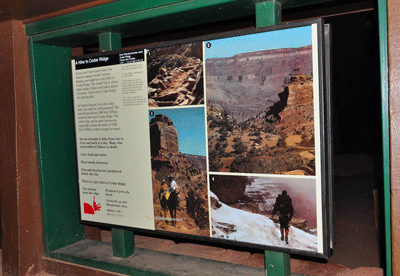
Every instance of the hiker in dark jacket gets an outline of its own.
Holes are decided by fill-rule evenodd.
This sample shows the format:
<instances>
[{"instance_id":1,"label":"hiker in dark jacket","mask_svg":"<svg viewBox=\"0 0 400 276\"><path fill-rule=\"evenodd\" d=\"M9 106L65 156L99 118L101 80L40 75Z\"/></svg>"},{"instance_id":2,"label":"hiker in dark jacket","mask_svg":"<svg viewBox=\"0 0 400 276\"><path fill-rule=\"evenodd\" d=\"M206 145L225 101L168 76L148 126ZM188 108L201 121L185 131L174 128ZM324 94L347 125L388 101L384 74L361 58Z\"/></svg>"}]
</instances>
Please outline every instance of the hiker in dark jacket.
<instances>
[{"instance_id":1,"label":"hiker in dark jacket","mask_svg":"<svg viewBox=\"0 0 400 276\"><path fill-rule=\"evenodd\" d=\"M274 209L273 210L271 219L278 211L279 213L279 219L281 235L281 241L285 240L287 245L288 243L289 229L289 222L292 218L294 211L291 198L287 195L287 191L283 190L282 194L278 195L278 196L274 205Z\"/></svg>"}]
</instances>

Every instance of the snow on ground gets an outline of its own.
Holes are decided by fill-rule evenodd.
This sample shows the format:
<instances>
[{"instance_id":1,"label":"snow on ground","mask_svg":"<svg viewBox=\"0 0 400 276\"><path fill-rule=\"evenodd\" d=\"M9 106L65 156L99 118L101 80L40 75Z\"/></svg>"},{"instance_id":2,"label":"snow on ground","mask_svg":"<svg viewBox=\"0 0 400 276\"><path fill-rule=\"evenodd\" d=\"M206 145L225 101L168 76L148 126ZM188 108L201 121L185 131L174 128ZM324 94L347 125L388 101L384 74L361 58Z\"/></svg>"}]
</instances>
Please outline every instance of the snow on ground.
<instances>
[{"instance_id":1,"label":"snow on ground","mask_svg":"<svg viewBox=\"0 0 400 276\"><path fill-rule=\"evenodd\" d=\"M317 252L317 236L311 234L303 231L292 226L289 229L289 245L280 239L281 235L280 231L279 224L275 224L272 220L265 216L258 214L256 214L230 207L219 201L216 195L210 192L210 196L218 200L222 206L217 209L211 209L211 214L213 237L263 245L273 246L290 248L300 250L313 251ZM225 232L219 229L220 228L224 228Z\"/></svg>"}]
</instances>

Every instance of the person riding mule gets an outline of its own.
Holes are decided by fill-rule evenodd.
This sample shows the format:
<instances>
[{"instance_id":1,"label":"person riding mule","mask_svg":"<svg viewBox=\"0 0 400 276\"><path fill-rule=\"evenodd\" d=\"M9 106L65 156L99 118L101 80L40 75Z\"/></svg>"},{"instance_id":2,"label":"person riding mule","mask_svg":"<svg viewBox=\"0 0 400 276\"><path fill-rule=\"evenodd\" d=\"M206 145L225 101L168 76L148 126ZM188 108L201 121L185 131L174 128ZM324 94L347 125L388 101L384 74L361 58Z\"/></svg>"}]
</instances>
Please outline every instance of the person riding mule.
<instances>
[{"instance_id":1,"label":"person riding mule","mask_svg":"<svg viewBox=\"0 0 400 276\"><path fill-rule=\"evenodd\" d=\"M175 180L173 175L170 175L170 181L171 179L170 186L170 192L171 194L174 193L176 194L177 206L178 208L179 206L180 199L179 195L180 191L178 190L178 186Z\"/></svg>"},{"instance_id":2,"label":"person riding mule","mask_svg":"<svg viewBox=\"0 0 400 276\"><path fill-rule=\"evenodd\" d=\"M176 224L176 212L179 205L179 201L178 197L179 191L177 191L177 188L173 189L169 187L168 186L164 179L161 185L159 194L160 204L164 213L164 217L167 217L167 210L169 210L171 219L172 221L171 223L174 227Z\"/></svg>"},{"instance_id":3,"label":"person riding mule","mask_svg":"<svg viewBox=\"0 0 400 276\"><path fill-rule=\"evenodd\" d=\"M167 206L167 202L170 195L169 188L167 184L163 178L163 180L160 189L159 196L160 204L163 210L166 210Z\"/></svg>"}]
</instances>

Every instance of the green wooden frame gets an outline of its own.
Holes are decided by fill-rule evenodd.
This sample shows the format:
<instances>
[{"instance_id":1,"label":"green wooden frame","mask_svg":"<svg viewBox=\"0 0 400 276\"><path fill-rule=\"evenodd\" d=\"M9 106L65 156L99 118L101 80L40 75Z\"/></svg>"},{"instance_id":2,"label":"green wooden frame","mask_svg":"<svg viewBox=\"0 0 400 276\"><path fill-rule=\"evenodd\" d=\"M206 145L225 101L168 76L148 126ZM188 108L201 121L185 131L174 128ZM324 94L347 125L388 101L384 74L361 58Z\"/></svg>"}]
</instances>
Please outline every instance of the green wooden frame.
<instances>
[{"instance_id":1,"label":"green wooden frame","mask_svg":"<svg viewBox=\"0 0 400 276\"><path fill-rule=\"evenodd\" d=\"M140 1L120 0L108 4L44 20L26 25L26 34L29 38L29 45L38 155L40 183L41 189L45 255L57 258L52 251L84 239L84 227L79 224L79 204L77 188L76 157L70 76L70 66L71 48L99 43L99 35L106 33L115 33L121 35L121 39L147 34L233 19L254 16L264 8L262 1L238 0L146 0ZM386 0L378 0L378 6L380 30L381 60L382 108L384 164L386 274L391 275L391 261L390 176L388 90L387 24ZM331 2L336 0L283 0L281 1L270 1L274 7L282 5L281 9L285 9L325 2ZM267 18L265 22L257 19L257 25L269 25L268 20L279 20L279 13Z\"/></svg>"},{"instance_id":2,"label":"green wooden frame","mask_svg":"<svg viewBox=\"0 0 400 276\"><path fill-rule=\"evenodd\" d=\"M390 129L389 106L389 80L388 57L388 47L387 4L386 0L378 0L379 35L380 49L381 94L382 118L383 152L383 174L384 180L383 184L384 200L384 222L385 238L384 242L385 246L385 265L386 275L392 275L392 256L391 233L391 184L390 179L391 175L390 166Z\"/></svg>"}]
</instances>

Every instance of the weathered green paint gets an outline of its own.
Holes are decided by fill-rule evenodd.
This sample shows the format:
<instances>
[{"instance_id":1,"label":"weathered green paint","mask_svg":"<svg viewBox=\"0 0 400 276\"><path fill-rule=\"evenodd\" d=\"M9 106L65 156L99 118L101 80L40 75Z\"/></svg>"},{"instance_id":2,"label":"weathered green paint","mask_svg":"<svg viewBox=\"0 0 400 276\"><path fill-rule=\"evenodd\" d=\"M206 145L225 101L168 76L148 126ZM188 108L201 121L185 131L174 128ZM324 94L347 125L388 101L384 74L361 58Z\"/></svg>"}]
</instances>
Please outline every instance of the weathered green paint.
<instances>
[{"instance_id":1,"label":"weathered green paint","mask_svg":"<svg viewBox=\"0 0 400 276\"><path fill-rule=\"evenodd\" d=\"M126 258L134 254L134 233L130 231L119 229L113 228L112 231L112 240L113 252L113 256L116 257Z\"/></svg>"},{"instance_id":2,"label":"weathered green paint","mask_svg":"<svg viewBox=\"0 0 400 276\"><path fill-rule=\"evenodd\" d=\"M148 0L144 1L122 0L117 1L68 14L67 14L32 23L26 26L26 35L35 35L40 33L47 32L64 28L83 24L117 16L159 8L159 9L168 8L170 5L182 2L188 2L188 0Z\"/></svg>"},{"instance_id":3,"label":"weathered green paint","mask_svg":"<svg viewBox=\"0 0 400 276\"><path fill-rule=\"evenodd\" d=\"M290 267L290 255L285 253L277 252L265 251L265 269L266 275L271 276L286 276L291 274Z\"/></svg>"},{"instance_id":4,"label":"weathered green paint","mask_svg":"<svg viewBox=\"0 0 400 276\"><path fill-rule=\"evenodd\" d=\"M142 14L146 14L154 18L160 16L161 10L171 15L182 11L189 12L194 9L201 7L214 7L208 11L216 15L214 9L219 9L218 5L236 7L228 12L222 10L218 11L221 17L217 17L212 21L220 21L229 17L233 18L254 15L254 0L187 0L149 0L145 1L125 0L120 0L115 2L52 18L32 23L26 26L26 34L30 36L80 25L84 25L98 21L115 17L123 16L129 14L135 14L140 18ZM281 0L283 9L291 9L316 4L340 1L338 0ZM207 11L202 14L210 20ZM188 14L186 18L190 20L193 17ZM186 22L185 26L191 22Z\"/></svg>"},{"instance_id":5,"label":"weathered green paint","mask_svg":"<svg viewBox=\"0 0 400 276\"><path fill-rule=\"evenodd\" d=\"M55 31L67 32L70 28L77 28L83 31L98 30L102 28L107 31L118 31L118 29L109 29L113 27L123 28L124 32L133 34L138 33L149 33L153 30L172 29L169 27L159 23L167 21L174 26L179 26L183 27L200 24L195 20L200 20L200 23L220 21L226 19L246 16L254 13L254 5L251 1L243 0L236 1L230 0L175 1L175 3L169 5L155 6L151 8L136 9L121 7L122 4L126 3L132 6L132 1L127 0L120 4L121 1L114 2L100 7L110 7L115 13L107 11L100 13L95 13L96 17L91 20L76 21L75 13L57 17L35 23L26 25L26 35L34 35L45 34L50 35ZM142 21L148 19L154 19L141 24L142 29L129 30L129 28L125 28L124 24L130 24L136 22ZM147 1L134 1L137 3ZM54 26L59 26L59 28L54 28ZM63 18L68 18L64 21L63 22Z\"/></svg>"},{"instance_id":6,"label":"weathered green paint","mask_svg":"<svg viewBox=\"0 0 400 276\"><path fill-rule=\"evenodd\" d=\"M47 44L74 47L97 43L99 34L105 32L114 32L121 33L122 38L132 37L146 34L187 27L241 17L249 16L254 14L254 4L247 1L213 0L206 0L202 1L191 1L190 3L184 2L160 8L156 8L95 21L89 24L77 25L33 36L33 41ZM31 33L26 32L28 36Z\"/></svg>"},{"instance_id":7,"label":"weathered green paint","mask_svg":"<svg viewBox=\"0 0 400 276\"><path fill-rule=\"evenodd\" d=\"M385 262L386 275L392 275L392 263L391 230L391 191L390 174L391 176L390 167L390 138L389 105L389 94L388 47L387 20L387 4L386 0L378 0L378 11L379 29L380 59L381 81L382 128L383 140L383 154L384 184L383 191L384 195L385 241Z\"/></svg>"},{"instance_id":8,"label":"weathered green paint","mask_svg":"<svg viewBox=\"0 0 400 276\"><path fill-rule=\"evenodd\" d=\"M70 75L70 63L71 49L67 47L59 47L32 43L30 39L30 51L32 86L34 104L38 158L42 205L44 241L46 255L53 250L63 247L84 238L84 227L79 224L79 206L78 202L75 146Z\"/></svg>"},{"instance_id":9,"label":"weathered green paint","mask_svg":"<svg viewBox=\"0 0 400 276\"><path fill-rule=\"evenodd\" d=\"M268 1L257 3L256 4L256 27L263 27L275 25L283 23L282 22L282 14L281 3L277 1L273 0L269 1Z\"/></svg>"},{"instance_id":10,"label":"weathered green paint","mask_svg":"<svg viewBox=\"0 0 400 276\"><path fill-rule=\"evenodd\" d=\"M121 49L122 45L121 40L121 35L120 33L108 32L104 32L106 33L101 33L99 36L99 47L100 51L116 50Z\"/></svg>"}]
</instances>

